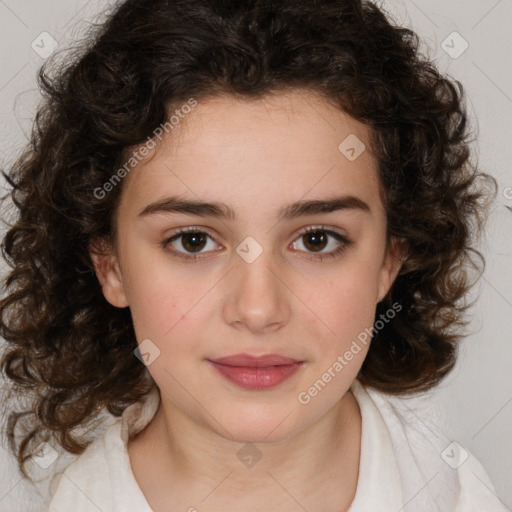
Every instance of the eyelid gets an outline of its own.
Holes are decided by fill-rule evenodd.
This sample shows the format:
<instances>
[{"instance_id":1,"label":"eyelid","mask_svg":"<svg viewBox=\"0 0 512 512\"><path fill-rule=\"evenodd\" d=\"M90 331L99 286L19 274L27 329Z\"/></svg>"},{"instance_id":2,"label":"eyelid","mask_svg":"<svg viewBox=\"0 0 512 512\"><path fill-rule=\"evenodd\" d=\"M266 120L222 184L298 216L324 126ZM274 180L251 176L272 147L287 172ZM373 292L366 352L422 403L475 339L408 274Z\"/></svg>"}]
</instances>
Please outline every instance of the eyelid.
<instances>
[{"instance_id":1,"label":"eyelid","mask_svg":"<svg viewBox=\"0 0 512 512\"><path fill-rule=\"evenodd\" d=\"M213 252L221 252L219 251L211 251L204 253L188 254L174 249L168 249L167 246L175 240L179 239L181 235L189 233L204 233L218 245L220 245L215 236L211 234L209 229L202 226L186 226L178 229L171 235L165 238L160 244L162 248L178 258L185 260L196 260L202 258L208 257L209 254Z\"/></svg>"},{"instance_id":2,"label":"eyelid","mask_svg":"<svg viewBox=\"0 0 512 512\"><path fill-rule=\"evenodd\" d=\"M325 258L340 256L353 242L347 235L338 231L338 228L321 225L310 225L298 231L294 236L292 243L305 234L312 232L322 231L335 238L341 244L337 249L324 253L318 253L302 251L299 250L295 252L307 254L306 258L315 261L321 261ZM182 228L178 228L173 234L163 240L160 244L165 250L171 253L178 258L190 261L198 260L203 258L207 258L212 253L221 251L211 251L195 253L186 253L172 249L166 247L175 240L179 239L181 235L188 233L204 233L218 245L220 245L215 236L211 234L209 229L201 226L187 226Z\"/></svg>"},{"instance_id":3,"label":"eyelid","mask_svg":"<svg viewBox=\"0 0 512 512\"><path fill-rule=\"evenodd\" d=\"M301 257L314 261L322 261L326 258L331 258L335 259L341 256L349 246L353 244L353 240L343 233L339 231L339 228L331 227L324 225L312 225L305 228L301 229L295 237L292 243L299 238L304 235L311 232L324 232L337 240L340 244L337 248L328 252L319 252L317 253L297 250L298 253L305 254Z\"/></svg>"},{"instance_id":4,"label":"eyelid","mask_svg":"<svg viewBox=\"0 0 512 512\"><path fill-rule=\"evenodd\" d=\"M323 231L331 234L335 234L341 237L348 238L344 233L340 232L339 228L329 226L321 224L323 225L311 225L304 228L301 228L295 236L294 240L299 236L310 232Z\"/></svg>"}]
</instances>

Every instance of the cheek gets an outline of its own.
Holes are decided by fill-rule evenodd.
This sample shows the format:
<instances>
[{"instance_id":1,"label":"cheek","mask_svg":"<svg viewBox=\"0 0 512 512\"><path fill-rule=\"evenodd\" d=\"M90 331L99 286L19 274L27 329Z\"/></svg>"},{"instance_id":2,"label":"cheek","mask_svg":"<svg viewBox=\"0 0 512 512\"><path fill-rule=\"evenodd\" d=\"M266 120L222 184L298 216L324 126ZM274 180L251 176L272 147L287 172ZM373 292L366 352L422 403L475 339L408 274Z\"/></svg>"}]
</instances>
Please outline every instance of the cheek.
<instances>
[{"instance_id":1,"label":"cheek","mask_svg":"<svg viewBox=\"0 0 512 512\"><path fill-rule=\"evenodd\" d=\"M200 300L205 291L198 284L195 280L184 277L184 273L177 264L172 265L166 262L165 255L156 257L153 251L129 251L129 245L126 253L132 256L125 260L123 283L128 300L136 334L139 341L146 338L161 342L187 322L187 317Z\"/></svg>"},{"instance_id":2,"label":"cheek","mask_svg":"<svg viewBox=\"0 0 512 512\"><path fill-rule=\"evenodd\" d=\"M190 281L183 282L178 279L166 280L161 275L156 279L132 282L129 295L130 308L137 339L149 338L162 343L172 338L179 332L185 330L189 332L194 325L197 330L197 323L191 323L189 319L193 317L194 309L200 310L196 307L201 299L200 289L195 288Z\"/></svg>"},{"instance_id":3,"label":"cheek","mask_svg":"<svg viewBox=\"0 0 512 512\"><path fill-rule=\"evenodd\" d=\"M148 368L155 378L166 369L172 373L180 373L186 366L196 364L189 354L196 354L198 358L206 357L204 339L211 333L212 315L220 308L214 285L219 282L219 276L210 271L201 272L197 270L193 272L182 265L170 264L164 257L141 253L131 260L125 284L135 333L139 343L146 339L154 343L163 357L159 358Z\"/></svg>"},{"instance_id":4,"label":"cheek","mask_svg":"<svg viewBox=\"0 0 512 512\"><path fill-rule=\"evenodd\" d=\"M168 281L160 275L158 279L132 282L132 291L137 293L136 299L131 300L130 307L136 337L140 345L145 340L151 340L140 347L149 347L149 352L154 355L148 370L159 386L174 395L179 392L172 375L180 381L186 381L186 376L194 374L197 358L202 358L204 349L201 344L204 328L205 319L201 318L203 303L200 299L199 291L193 292L193 283L174 280ZM194 354L198 357L193 359L190 354ZM182 396L183 401L188 397Z\"/></svg>"},{"instance_id":5,"label":"cheek","mask_svg":"<svg viewBox=\"0 0 512 512\"><path fill-rule=\"evenodd\" d=\"M376 299L378 276L375 265L365 264L360 261L355 265L346 265L336 271L335 275L329 277L322 287L317 287L314 291L309 293L305 304L310 306L311 312L311 320L319 339L323 339L329 347L335 339L335 346L339 348L353 339L363 330L373 325L376 307Z\"/></svg>"}]
</instances>

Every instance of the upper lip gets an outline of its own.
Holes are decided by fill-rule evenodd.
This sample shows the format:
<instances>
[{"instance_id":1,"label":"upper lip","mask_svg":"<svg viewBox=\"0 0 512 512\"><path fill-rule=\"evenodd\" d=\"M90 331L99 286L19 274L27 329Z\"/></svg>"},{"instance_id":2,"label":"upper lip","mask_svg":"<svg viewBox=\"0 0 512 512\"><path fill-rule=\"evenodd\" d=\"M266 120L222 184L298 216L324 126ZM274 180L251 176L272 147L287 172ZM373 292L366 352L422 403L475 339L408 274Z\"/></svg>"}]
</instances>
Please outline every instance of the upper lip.
<instances>
[{"instance_id":1,"label":"upper lip","mask_svg":"<svg viewBox=\"0 0 512 512\"><path fill-rule=\"evenodd\" d=\"M280 355L276 354L270 354L259 356L252 356L248 354L235 354L235 355L219 358L210 361L217 363L230 366L249 367L264 367L295 364L301 362L301 361Z\"/></svg>"}]
</instances>

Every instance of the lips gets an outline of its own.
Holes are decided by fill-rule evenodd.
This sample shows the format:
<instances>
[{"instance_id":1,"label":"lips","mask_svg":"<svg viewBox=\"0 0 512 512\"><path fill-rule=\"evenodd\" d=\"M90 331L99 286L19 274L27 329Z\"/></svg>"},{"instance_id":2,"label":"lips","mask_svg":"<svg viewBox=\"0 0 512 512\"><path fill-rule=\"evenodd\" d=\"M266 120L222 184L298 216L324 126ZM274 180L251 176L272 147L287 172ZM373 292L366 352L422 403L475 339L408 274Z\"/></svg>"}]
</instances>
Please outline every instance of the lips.
<instances>
[{"instance_id":1,"label":"lips","mask_svg":"<svg viewBox=\"0 0 512 512\"><path fill-rule=\"evenodd\" d=\"M229 381L245 389L260 390L277 386L289 378L300 369L303 362L298 360L275 354L264 355L256 357L245 354L239 354L208 361L220 374Z\"/></svg>"},{"instance_id":2,"label":"lips","mask_svg":"<svg viewBox=\"0 0 512 512\"><path fill-rule=\"evenodd\" d=\"M259 367L265 367L295 364L301 361L275 354L271 354L260 356L253 356L246 354L238 354L231 356L225 357L213 360L211 361L228 366Z\"/></svg>"}]
</instances>

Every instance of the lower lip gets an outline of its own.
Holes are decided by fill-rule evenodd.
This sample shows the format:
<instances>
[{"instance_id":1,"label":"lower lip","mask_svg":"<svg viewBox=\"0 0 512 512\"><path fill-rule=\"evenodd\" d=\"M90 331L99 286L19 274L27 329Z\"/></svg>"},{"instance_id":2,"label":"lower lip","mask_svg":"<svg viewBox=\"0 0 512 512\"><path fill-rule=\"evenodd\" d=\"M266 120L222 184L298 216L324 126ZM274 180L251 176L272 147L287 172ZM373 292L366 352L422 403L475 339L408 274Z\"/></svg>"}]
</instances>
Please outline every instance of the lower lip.
<instances>
[{"instance_id":1,"label":"lower lip","mask_svg":"<svg viewBox=\"0 0 512 512\"><path fill-rule=\"evenodd\" d=\"M286 380L296 373L302 364L301 362L287 365L282 365L267 367L241 367L231 366L209 361L213 367L217 369L226 379L244 388L249 389L258 390L271 388L278 385Z\"/></svg>"}]
</instances>

